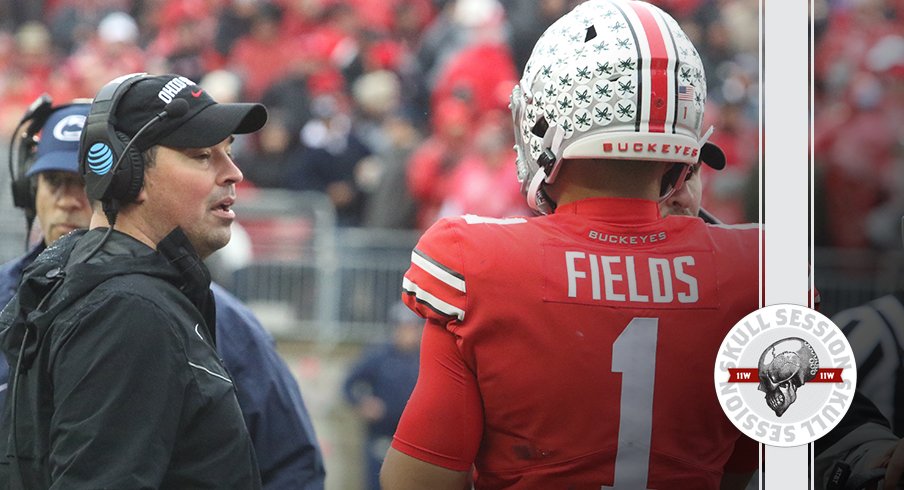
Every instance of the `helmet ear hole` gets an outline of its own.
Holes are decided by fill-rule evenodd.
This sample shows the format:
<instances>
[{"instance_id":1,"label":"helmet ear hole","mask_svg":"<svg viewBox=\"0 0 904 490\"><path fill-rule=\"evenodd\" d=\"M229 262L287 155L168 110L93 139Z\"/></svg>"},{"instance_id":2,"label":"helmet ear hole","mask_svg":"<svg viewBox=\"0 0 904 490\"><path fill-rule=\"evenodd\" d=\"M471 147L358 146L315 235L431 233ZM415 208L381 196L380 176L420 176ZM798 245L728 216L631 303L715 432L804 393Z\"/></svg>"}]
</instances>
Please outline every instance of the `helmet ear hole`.
<instances>
[{"instance_id":1,"label":"helmet ear hole","mask_svg":"<svg viewBox=\"0 0 904 490\"><path fill-rule=\"evenodd\" d=\"M544 170L547 176L552 175L553 168L557 160L556 156L549 148L545 148L538 159L538 163L540 167Z\"/></svg>"},{"instance_id":2,"label":"helmet ear hole","mask_svg":"<svg viewBox=\"0 0 904 490\"><path fill-rule=\"evenodd\" d=\"M547 130L549 129L549 125L545 117L540 117L531 129L531 133L538 137L543 138L546 134Z\"/></svg>"}]
</instances>

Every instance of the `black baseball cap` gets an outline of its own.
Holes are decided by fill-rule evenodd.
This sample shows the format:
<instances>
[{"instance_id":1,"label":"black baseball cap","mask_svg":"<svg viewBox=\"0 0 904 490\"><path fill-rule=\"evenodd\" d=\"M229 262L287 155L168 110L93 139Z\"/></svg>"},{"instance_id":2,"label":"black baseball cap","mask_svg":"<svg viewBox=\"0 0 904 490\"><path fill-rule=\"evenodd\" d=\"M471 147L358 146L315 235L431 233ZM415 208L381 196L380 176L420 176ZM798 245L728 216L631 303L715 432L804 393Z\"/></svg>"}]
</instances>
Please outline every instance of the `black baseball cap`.
<instances>
[{"instance_id":1,"label":"black baseball cap","mask_svg":"<svg viewBox=\"0 0 904 490\"><path fill-rule=\"evenodd\" d=\"M231 135L252 133L262 128L267 120L267 110L261 103L218 103L201 87L186 77L174 74L153 76L146 75L131 86L123 95L117 106L112 122L114 129L132 137L155 116L170 107L172 114L149 126L133 144L141 152L156 144L176 148L201 148L216 145ZM187 104L187 111L181 103L171 104L176 99L183 99Z\"/></svg>"},{"instance_id":2,"label":"black baseball cap","mask_svg":"<svg viewBox=\"0 0 904 490\"><path fill-rule=\"evenodd\" d=\"M715 170L722 170L726 164L726 158L722 149L714 143L709 142L705 142L700 149L700 160Z\"/></svg>"}]
</instances>

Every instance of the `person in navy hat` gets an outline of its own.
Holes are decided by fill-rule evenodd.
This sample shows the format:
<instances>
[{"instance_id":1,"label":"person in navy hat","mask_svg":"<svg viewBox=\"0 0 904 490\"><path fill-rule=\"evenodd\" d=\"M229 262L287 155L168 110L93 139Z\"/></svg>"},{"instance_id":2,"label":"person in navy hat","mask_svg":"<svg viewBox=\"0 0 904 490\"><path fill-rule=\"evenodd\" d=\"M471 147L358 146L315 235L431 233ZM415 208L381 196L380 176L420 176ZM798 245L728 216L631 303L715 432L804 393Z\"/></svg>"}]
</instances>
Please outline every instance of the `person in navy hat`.
<instances>
[{"instance_id":1,"label":"person in navy hat","mask_svg":"<svg viewBox=\"0 0 904 490\"><path fill-rule=\"evenodd\" d=\"M42 233L42 240L30 247L26 254L0 266L0 305L5 305L13 296L24 269L49 245L68 232L81 228L86 228L91 218L92 209L84 190L84 181L78 171L77 157L80 137L90 105L90 101L74 103L56 108L46 118L46 122L35 125L41 129L40 140L30 135L24 137L24 146L15 156L22 158L23 162L16 162L18 167L28 169L21 175L12 175L12 181L23 180L22 185L26 191L21 201L17 200L16 205L25 208L26 215L36 216ZM0 371L6 379L6 363L0 363ZM6 392L4 388L0 393L0 407Z\"/></svg>"},{"instance_id":2,"label":"person in navy hat","mask_svg":"<svg viewBox=\"0 0 904 490\"><path fill-rule=\"evenodd\" d=\"M217 349L226 367L236 380L237 396L255 449L264 489L323 489L325 476L324 464L311 421L295 379L276 351L272 338L249 309L221 286L211 283L216 305ZM18 163L30 192L20 200L27 214L36 213L42 239L30 247L26 254L0 266L0 306L6 305L14 295L25 268L49 245L68 232L89 227L91 209L78 164L79 141L91 101L77 102L50 108L34 120L34 129L41 132L33 137L24 132L25 146L12 156L24 159ZM9 378L9 368L4 358L0 363L0 407L5 403Z\"/></svg>"}]
</instances>

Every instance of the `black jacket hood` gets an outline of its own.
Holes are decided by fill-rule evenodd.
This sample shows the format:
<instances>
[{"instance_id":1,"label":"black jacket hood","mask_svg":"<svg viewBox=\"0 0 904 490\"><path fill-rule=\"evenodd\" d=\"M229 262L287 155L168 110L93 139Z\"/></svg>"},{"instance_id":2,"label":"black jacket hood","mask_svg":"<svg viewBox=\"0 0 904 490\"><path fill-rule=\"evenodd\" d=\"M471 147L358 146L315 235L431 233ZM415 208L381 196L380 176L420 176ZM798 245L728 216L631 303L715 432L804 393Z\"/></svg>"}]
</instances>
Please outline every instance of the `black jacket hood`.
<instances>
[{"instance_id":1,"label":"black jacket hood","mask_svg":"<svg viewBox=\"0 0 904 490\"><path fill-rule=\"evenodd\" d=\"M114 230L100 252L91 257L87 255L103 238L106 229L80 230L60 238L38 256L25 270L17 294L0 313L0 348L7 356L12 367L21 362L21 370L29 369L46 334L56 316L74 302L108 279L119 275L141 274L160 278L175 285L187 296L209 320L208 325L214 325L213 308L209 290L210 274L182 231L177 228L159 243L157 252L152 250L131 237ZM65 282L66 288L58 287Z\"/></svg>"}]
</instances>

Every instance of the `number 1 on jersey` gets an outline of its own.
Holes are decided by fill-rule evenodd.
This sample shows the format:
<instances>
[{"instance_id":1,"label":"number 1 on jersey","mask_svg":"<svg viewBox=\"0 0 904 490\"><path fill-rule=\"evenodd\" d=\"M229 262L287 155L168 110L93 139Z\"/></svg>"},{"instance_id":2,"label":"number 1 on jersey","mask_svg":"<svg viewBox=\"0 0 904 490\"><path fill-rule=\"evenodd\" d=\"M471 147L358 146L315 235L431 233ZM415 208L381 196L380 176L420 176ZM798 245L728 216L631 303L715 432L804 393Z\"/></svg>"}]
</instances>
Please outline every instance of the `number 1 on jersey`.
<instances>
[{"instance_id":1,"label":"number 1 on jersey","mask_svg":"<svg viewBox=\"0 0 904 490\"><path fill-rule=\"evenodd\" d=\"M633 318L613 344L612 361L612 372L622 373L618 446L615 466L613 486L602 486L601 489L647 489L650 452L653 394L655 375L655 362L658 328L658 318Z\"/></svg>"}]
</instances>

